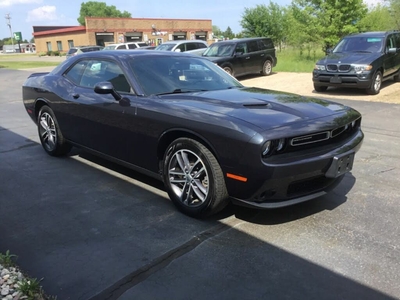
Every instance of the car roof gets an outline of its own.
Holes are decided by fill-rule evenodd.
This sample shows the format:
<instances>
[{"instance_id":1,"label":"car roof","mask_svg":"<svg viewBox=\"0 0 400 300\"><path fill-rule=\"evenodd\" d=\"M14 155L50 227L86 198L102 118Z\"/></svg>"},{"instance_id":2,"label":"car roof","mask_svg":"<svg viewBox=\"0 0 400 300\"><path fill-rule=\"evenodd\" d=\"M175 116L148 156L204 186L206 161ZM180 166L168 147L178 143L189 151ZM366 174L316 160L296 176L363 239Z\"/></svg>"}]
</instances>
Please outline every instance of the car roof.
<instances>
[{"instance_id":1,"label":"car roof","mask_svg":"<svg viewBox=\"0 0 400 300\"><path fill-rule=\"evenodd\" d=\"M219 41L214 43L223 43L232 44L240 42L244 42L258 40L267 39L271 39L268 37L255 37L253 38L238 38L230 40Z\"/></svg>"},{"instance_id":2,"label":"car roof","mask_svg":"<svg viewBox=\"0 0 400 300\"><path fill-rule=\"evenodd\" d=\"M161 43L164 44L176 44L190 42L196 42L207 43L203 40L171 40L173 41L168 41Z\"/></svg>"},{"instance_id":3,"label":"car roof","mask_svg":"<svg viewBox=\"0 0 400 300\"><path fill-rule=\"evenodd\" d=\"M384 37L390 33L394 33L397 31L370 31L372 32L368 32L358 33L346 36L347 37Z\"/></svg>"}]
</instances>

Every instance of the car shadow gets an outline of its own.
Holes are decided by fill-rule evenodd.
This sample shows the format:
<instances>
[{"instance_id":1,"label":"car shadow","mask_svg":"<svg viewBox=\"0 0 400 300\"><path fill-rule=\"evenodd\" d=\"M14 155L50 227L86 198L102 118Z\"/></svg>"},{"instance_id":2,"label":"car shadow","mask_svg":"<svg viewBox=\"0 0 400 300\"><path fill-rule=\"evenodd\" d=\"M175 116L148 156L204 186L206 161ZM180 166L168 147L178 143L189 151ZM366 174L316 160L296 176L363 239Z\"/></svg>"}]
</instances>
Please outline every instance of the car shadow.
<instances>
[{"instance_id":1,"label":"car shadow","mask_svg":"<svg viewBox=\"0 0 400 300\"><path fill-rule=\"evenodd\" d=\"M233 216L239 219L252 223L267 225L273 225L285 223L311 216L325 210L332 210L346 202L347 198L346 195L352 188L356 181L355 177L349 172L338 186L326 195L309 201L291 206L274 209L262 210L264 209L250 208L230 203L221 211L203 219L210 222L218 221ZM84 159L113 171L150 186L166 193L164 185L161 181L128 168L99 157L78 148L74 148L68 156L78 156ZM167 201L171 201L167 198L162 198Z\"/></svg>"}]
</instances>

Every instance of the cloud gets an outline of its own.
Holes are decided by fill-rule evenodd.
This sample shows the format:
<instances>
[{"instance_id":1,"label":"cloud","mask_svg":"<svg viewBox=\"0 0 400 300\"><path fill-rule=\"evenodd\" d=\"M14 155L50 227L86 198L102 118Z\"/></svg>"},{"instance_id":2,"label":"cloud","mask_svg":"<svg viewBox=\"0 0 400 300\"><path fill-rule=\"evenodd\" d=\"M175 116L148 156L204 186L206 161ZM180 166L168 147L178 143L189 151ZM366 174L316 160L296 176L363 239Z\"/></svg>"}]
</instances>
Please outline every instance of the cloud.
<instances>
[{"instance_id":1,"label":"cloud","mask_svg":"<svg viewBox=\"0 0 400 300\"><path fill-rule=\"evenodd\" d=\"M50 6L46 5L48 6L43 6L35 9L28 12L28 16L26 20L28 22L48 21L59 19L56 13L56 7L54 6Z\"/></svg>"},{"instance_id":2,"label":"cloud","mask_svg":"<svg viewBox=\"0 0 400 300\"><path fill-rule=\"evenodd\" d=\"M41 3L44 1L42 0L0 0L0 7L6 7L18 4L29 4L33 3L36 4Z\"/></svg>"}]
</instances>

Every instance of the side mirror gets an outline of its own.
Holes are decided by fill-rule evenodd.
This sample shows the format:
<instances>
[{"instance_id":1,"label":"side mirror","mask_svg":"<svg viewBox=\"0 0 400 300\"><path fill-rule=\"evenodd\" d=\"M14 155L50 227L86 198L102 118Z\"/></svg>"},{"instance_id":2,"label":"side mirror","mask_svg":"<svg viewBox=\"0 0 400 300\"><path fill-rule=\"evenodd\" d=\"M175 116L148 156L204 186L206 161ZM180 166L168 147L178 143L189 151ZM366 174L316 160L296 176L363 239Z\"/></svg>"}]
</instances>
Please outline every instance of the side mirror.
<instances>
[{"instance_id":1,"label":"side mirror","mask_svg":"<svg viewBox=\"0 0 400 300\"><path fill-rule=\"evenodd\" d=\"M332 48L328 48L325 50L325 54L328 55L332 53L333 53L333 49Z\"/></svg>"},{"instance_id":2,"label":"side mirror","mask_svg":"<svg viewBox=\"0 0 400 300\"><path fill-rule=\"evenodd\" d=\"M178 48L178 49L173 50L176 52L181 52L181 49Z\"/></svg>"},{"instance_id":3,"label":"side mirror","mask_svg":"<svg viewBox=\"0 0 400 300\"><path fill-rule=\"evenodd\" d=\"M105 82L100 82L96 84L94 88L94 92L98 94L111 94L114 98L116 101L120 101L122 98L122 97L115 89L112 83L111 83L107 81L103 81Z\"/></svg>"},{"instance_id":4,"label":"side mirror","mask_svg":"<svg viewBox=\"0 0 400 300\"><path fill-rule=\"evenodd\" d=\"M393 54L397 53L397 48L389 48L387 52L391 54Z\"/></svg>"}]
</instances>

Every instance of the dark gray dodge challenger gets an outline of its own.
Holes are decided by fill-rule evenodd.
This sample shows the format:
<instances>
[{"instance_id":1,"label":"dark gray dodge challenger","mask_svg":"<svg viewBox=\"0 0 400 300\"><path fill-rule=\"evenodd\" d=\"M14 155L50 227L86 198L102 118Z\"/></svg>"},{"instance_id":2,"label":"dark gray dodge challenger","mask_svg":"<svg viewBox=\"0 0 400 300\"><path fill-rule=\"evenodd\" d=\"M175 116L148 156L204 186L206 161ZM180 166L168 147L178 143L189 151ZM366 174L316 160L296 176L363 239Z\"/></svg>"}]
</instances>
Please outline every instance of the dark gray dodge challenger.
<instances>
[{"instance_id":1,"label":"dark gray dodge challenger","mask_svg":"<svg viewBox=\"0 0 400 300\"><path fill-rule=\"evenodd\" d=\"M101 51L82 54L66 60L49 73L33 73L22 86L24 104L29 115L38 127L38 132L44 151L53 156L65 155L75 146L163 181L170 198L180 211L195 217L206 216L221 211L231 200L236 204L261 208L275 208L294 204L322 196L335 187L352 168L355 154L361 146L363 139L360 113L349 107L333 102L265 89L246 87L215 64L202 57L181 53L154 51Z\"/></svg>"}]
</instances>

